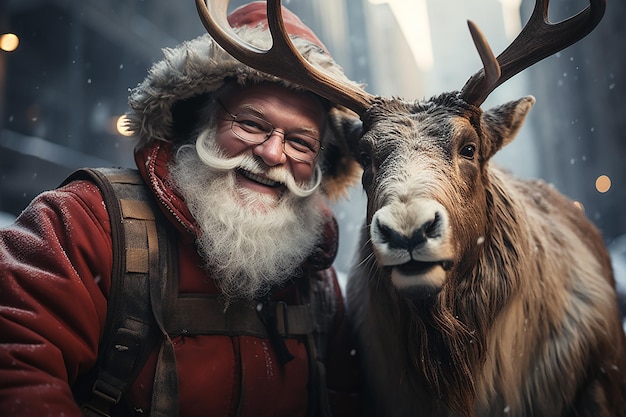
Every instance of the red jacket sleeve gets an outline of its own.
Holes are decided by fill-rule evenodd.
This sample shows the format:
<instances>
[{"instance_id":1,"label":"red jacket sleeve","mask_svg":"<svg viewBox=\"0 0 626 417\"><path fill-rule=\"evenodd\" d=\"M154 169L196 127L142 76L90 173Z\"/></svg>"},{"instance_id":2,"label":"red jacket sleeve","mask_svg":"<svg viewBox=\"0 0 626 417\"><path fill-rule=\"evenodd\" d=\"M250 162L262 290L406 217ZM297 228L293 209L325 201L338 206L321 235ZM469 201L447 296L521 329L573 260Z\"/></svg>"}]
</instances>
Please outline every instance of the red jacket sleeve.
<instances>
[{"instance_id":1,"label":"red jacket sleeve","mask_svg":"<svg viewBox=\"0 0 626 417\"><path fill-rule=\"evenodd\" d=\"M77 376L91 368L96 361L98 344L105 321L107 287L110 283L111 261L111 240L108 216L98 189L90 183L79 181L57 190L46 192L37 197L9 228L0 229L0 415L28 417L51 416L79 417L80 413L73 399L70 386Z\"/></svg>"}]
</instances>

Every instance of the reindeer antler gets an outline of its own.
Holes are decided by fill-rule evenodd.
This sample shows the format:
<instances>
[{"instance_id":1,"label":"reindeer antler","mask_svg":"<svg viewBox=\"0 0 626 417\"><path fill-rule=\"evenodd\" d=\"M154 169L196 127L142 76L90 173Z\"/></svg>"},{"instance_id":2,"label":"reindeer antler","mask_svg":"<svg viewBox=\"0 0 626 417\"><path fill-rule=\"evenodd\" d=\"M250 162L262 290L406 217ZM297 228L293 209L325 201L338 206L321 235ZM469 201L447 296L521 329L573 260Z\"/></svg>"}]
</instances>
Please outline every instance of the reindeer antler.
<instances>
[{"instance_id":1,"label":"reindeer antler","mask_svg":"<svg viewBox=\"0 0 626 417\"><path fill-rule=\"evenodd\" d=\"M280 0L267 0L267 7L268 25L271 33L273 44L269 50L260 49L241 40L227 22L227 9L229 0L200 0L196 0L196 4L200 18L208 32L226 51L242 63L258 70L292 82L325 98L334 103L340 104L355 111L360 115L370 107L373 96L360 89L342 82L333 78L314 67L302 57L289 37L283 21Z\"/></svg>"},{"instance_id":2,"label":"reindeer antler","mask_svg":"<svg viewBox=\"0 0 626 417\"><path fill-rule=\"evenodd\" d=\"M479 106L483 103L490 93L507 80L527 68L549 56L573 44L588 35L597 25L603 16L606 6L606 0L590 0L590 5L576 15L566 20L556 24L549 23L548 10L549 0L537 0L532 15L516 39L495 59L486 40L474 23L468 22L474 42L483 62L484 68L470 78L461 91L461 97L467 102Z\"/></svg>"}]
</instances>

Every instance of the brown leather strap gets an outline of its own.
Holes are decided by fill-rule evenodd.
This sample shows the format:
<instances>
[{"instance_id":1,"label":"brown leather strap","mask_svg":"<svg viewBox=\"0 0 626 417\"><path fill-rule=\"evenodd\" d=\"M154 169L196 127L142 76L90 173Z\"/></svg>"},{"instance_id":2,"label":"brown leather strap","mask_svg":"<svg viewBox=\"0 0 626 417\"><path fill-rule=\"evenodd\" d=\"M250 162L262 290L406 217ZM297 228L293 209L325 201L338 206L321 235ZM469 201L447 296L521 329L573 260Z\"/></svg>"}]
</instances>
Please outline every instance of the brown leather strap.
<instances>
[{"instance_id":1,"label":"brown leather strap","mask_svg":"<svg viewBox=\"0 0 626 417\"><path fill-rule=\"evenodd\" d=\"M264 338L268 337L267 329L257 314L257 304L245 302L234 302L226 306L224 299L214 296L181 295L177 300L173 313L166 322L165 326L170 336L219 334L232 335L248 335ZM313 319L310 309L303 305L287 305L283 303L275 303L272 307L276 309L277 326L278 332L285 337L305 335L313 331Z\"/></svg>"},{"instance_id":2,"label":"brown leather strap","mask_svg":"<svg viewBox=\"0 0 626 417\"><path fill-rule=\"evenodd\" d=\"M150 300L154 318L163 338L156 366L150 415L154 417L178 417L179 413L178 388L178 376L175 353L172 341L165 328L166 306L167 280L156 278L166 271L160 271L159 249L157 229L154 221L145 221L147 242L149 274ZM140 214L144 213L150 207L140 207L140 204L135 204L134 211ZM144 203L137 200L135 203Z\"/></svg>"},{"instance_id":3,"label":"brown leather strap","mask_svg":"<svg viewBox=\"0 0 626 417\"><path fill-rule=\"evenodd\" d=\"M105 327L99 350L98 365L85 378L86 384L77 383L74 392L85 416L97 416L118 415L126 406L119 402L123 394L141 369L150 352L162 339L161 320L153 316L153 305L163 308L159 315L167 314L177 293L176 246L169 244L171 231L165 221L156 219L160 214L157 203L136 171L124 169L84 169L75 172L63 184L76 180L88 180L98 185L110 218L113 260L107 315ZM176 383L162 385L167 394L162 396L170 404L157 404L154 415L173 417L177 416L178 394ZM173 348L161 355L160 366L176 374ZM153 280L159 289L154 295L153 302L147 301ZM84 387L92 387L89 394Z\"/></svg>"}]
</instances>

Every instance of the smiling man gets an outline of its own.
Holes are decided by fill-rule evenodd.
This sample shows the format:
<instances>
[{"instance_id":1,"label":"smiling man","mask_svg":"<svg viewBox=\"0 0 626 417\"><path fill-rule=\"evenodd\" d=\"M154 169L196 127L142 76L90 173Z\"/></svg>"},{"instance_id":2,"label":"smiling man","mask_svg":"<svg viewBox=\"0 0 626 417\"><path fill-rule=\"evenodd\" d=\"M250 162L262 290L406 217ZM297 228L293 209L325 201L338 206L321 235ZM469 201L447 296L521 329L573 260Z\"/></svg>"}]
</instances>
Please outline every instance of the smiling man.
<instances>
[{"instance_id":1,"label":"smiling man","mask_svg":"<svg viewBox=\"0 0 626 417\"><path fill-rule=\"evenodd\" d=\"M353 114L287 82L254 70L236 61L206 35L165 51L165 59L152 67L146 80L131 92L129 119L138 141L135 153L138 175L131 183L143 184L158 213L146 213L127 195L120 199L126 232L126 273L142 269L144 251L131 246L146 239L128 232L154 217L171 233L165 242L175 266L158 262L155 276L149 275L149 292L135 285L133 295L124 295L116 269L116 227L121 220L110 213L114 205L95 183L85 178L69 181L61 188L39 195L16 221L0 234L0 414L22 416L138 415L181 416L235 415L242 416L292 416L359 415L359 402L355 361L341 293L332 266L337 246L337 225L325 201L341 196L359 175L358 164L351 158L343 131L356 123ZM295 16L284 10L287 28L300 52L313 65L349 83L314 33ZM265 2L241 7L228 17L239 37L264 49L271 43L265 24ZM118 315L129 327L113 329L123 342L103 344L103 338ZM160 330L155 338L129 339L134 329L147 323ZM154 317L136 317L126 313L130 305L146 306ZM148 344L147 355L129 359L129 351ZM148 262L155 260L148 244Z\"/></svg>"},{"instance_id":2,"label":"smiling man","mask_svg":"<svg viewBox=\"0 0 626 417\"><path fill-rule=\"evenodd\" d=\"M318 192L322 175L318 159L322 150L323 135L328 131L328 116L320 99L310 93L294 91L278 84L266 82L249 86L225 86L200 113L201 127L192 143L182 144L175 154L175 160L171 167L173 184L184 198L187 207L201 230L196 242L208 270L213 272L222 292L228 297L253 299L263 295L273 286L278 285L295 272L323 240L324 225L328 220L322 192Z\"/></svg>"}]
</instances>

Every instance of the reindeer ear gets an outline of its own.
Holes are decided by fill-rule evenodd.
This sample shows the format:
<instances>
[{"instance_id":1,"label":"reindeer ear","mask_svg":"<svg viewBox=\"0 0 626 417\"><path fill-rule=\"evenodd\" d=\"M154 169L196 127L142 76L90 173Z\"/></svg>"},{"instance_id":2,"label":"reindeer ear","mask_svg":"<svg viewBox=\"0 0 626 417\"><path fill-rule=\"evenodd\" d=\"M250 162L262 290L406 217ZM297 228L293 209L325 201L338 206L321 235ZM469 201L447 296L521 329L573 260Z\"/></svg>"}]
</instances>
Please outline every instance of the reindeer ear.
<instances>
[{"instance_id":1,"label":"reindeer ear","mask_svg":"<svg viewBox=\"0 0 626 417\"><path fill-rule=\"evenodd\" d=\"M331 201L336 200L347 195L348 188L359 181L362 171L354 152L362 133L362 123L356 114L348 110L333 108L329 113L329 126L330 130L329 141L323 144L324 148L322 159L322 169L324 177L322 184L325 193Z\"/></svg>"},{"instance_id":2,"label":"reindeer ear","mask_svg":"<svg viewBox=\"0 0 626 417\"><path fill-rule=\"evenodd\" d=\"M529 111L535 102L534 96L527 96L515 101L512 101L485 111L482 115L482 125L485 132L488 133L492 143L492 147L490 157L513 140L522 126Z\"/></svg>"}]
</instances>

